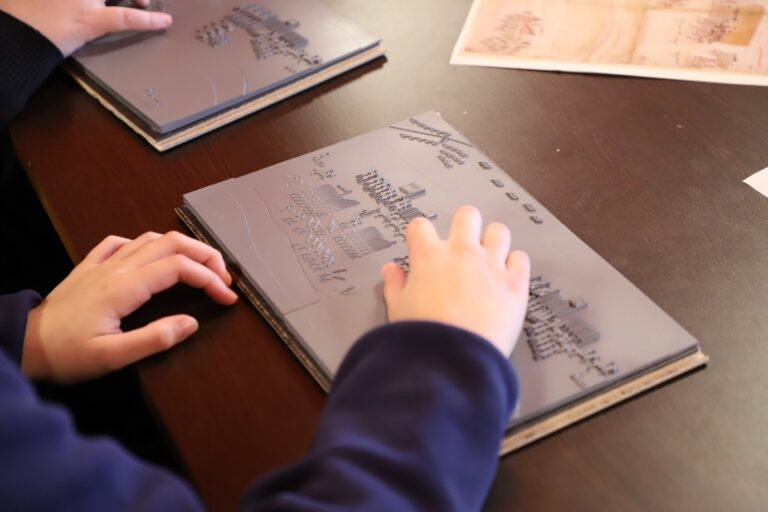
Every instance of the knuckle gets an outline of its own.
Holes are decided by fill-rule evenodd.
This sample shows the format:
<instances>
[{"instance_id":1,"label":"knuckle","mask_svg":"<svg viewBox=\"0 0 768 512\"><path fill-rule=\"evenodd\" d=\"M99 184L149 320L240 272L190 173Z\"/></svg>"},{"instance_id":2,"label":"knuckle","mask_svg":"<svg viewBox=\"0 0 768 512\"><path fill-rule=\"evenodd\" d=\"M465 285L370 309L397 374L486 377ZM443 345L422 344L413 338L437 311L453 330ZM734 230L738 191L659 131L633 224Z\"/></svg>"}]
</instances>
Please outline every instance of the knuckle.
<instances>
[{"instance_id":1,"label":"knuckle","mask_svg":"<svg viewBox=\"0 0 768 512\"><path fill-rule=\"evenodd\" d=\"M163 237L171 241L176 242L180 242L188 240L189 238L180 232L175 230L172 230L165 233Z\"/></svg>"},{"instance_id":2,"label":"knuckle","mask_svg":"<svg viewBox=\"0 0 768 512\"><path fill-rule=\"evenodd\" d=\"M170 348L174 345L177 338L177 332L176 328L170 325L166 324L159 328L155 342L155 348L159 351L166 350Z\"/></svg>"},{"instance_id":3,"label":"knuckle","mask_svg":"<svg viewBox=\"0 0 768 512\"><path fill-rule=\"evenodd\" d=\"M159 240L160 244L169 245L175 248L178 248L180 241L179 235L176 231L172 231L164 233L160 236Z\"/></svg>"},{"instance_id":4,"label":"knuckle","mask_svg":"<svg viewBox=\"0 0 768 512\"><path fill-rule=\"evenodd\" d=\"M492 229L502 231L508 231L508 227L504 224L499 222L491 222L488 226L489 229Z\"/></svg>"},{"instance_id":5,"label":"knuckle","mask_svg":"<svg viewBox=\"0 0 768 512\"><path fill-rule=\"evenodd\" d=\"M128 27L132 27L136 25L139 20L138 12L132 9L122 9L121 12L121 22L123 26Z\"/></svg>"},{"instance_id":6,"label":"knuckle","mask_svg":"<svg viewBox=\"0 0 768 512\"><path fill-rule=\"evenodd\" d=\"M118 354L120 347L112 345L104 345L95 355L95 357L103 371L108 372L112 372L121 369L123 365L121 360Z\"/></svg>"},{"instance_id":7,"label":"knuckle","mask_svg":"<svg viewBox=\"0 0 768 512\"><path fill-rule=\"evenodd\" d=\"M192 263L185 255L176 253L168 257L169 262L174 268L181 269L186 269Z\"/></svg>"},{"instance_id":8,"label":"knuckle","mask_svg":"<svg viewBox=\"0 0 768 512\"><path fill-rule=\"evenodd\" d=\"M124 274L114 274L107 277L104 283L104 287L113 305L142 304L149 299L149 294L141 282L137 281L134 277Z\"/></svg>"},{"instance_id":9,"label":"knuckle","mask_svg":"<svg viewBox=\"0 0 768 512\"><path fill-rule=\"evenodd\" d=\"M227 266L223 256L218 250L213 249L214 252L212 253L211 258L207 261L212 265L218 267L222 269L226 270Z\"/></svg>"},{"instance_id":10,"label":"knuckle","mask_svg":"<svg viewBox=\"0 0 768 512\"><path fill-rule=\"evenodd\" d=\"M421 247L415 254L416 258L417 258L424 262L433 262L439 259L442 251L438 245L428 244Z\"/></svg>"},{"instance_id":11,"label":"knuckle","mask_svg":"<svg viewBox=\"0 0 768 512\"><path fill-rule=\"evenodd\" d=\"M469 240L460 239L455 241L451 244L454 253L462 257L469 258L481 255L484 252L482 247L480 245Z\"/></svg>"},{"instance_id":12,"label":"knuckle","mask_svg":"<svg viewBox=\"0 0 768 512\"><path fill-rule=\"evenodd\" d=\"M497 222L491 222L487 228L488 232L493 233L498 236L507 237L511 235L509 228L504 224Z\"/></svg>"},{"instance_id":13,"label":"knuckle","mask_svg":"<svg viewBox=\"0 0 768 512\"><path fill-rule=\"evenodd\" d=\"M168 245L175 251L181 253L187 252L197 245L197 241L175 230L165 233L162 237L163 243Z\"/></svg>"},{"instance_id":14,"label":"knuckle","mask_svg":"<svg viewBox=\"0 0 768 512\"><path fill-rule=\"evenodd\" d=\"M136 241L141 242L151 242L157 240L161 235L157 233L152 231L149 231L142 234L134 240Z\"/></svg>"}]
</instances>

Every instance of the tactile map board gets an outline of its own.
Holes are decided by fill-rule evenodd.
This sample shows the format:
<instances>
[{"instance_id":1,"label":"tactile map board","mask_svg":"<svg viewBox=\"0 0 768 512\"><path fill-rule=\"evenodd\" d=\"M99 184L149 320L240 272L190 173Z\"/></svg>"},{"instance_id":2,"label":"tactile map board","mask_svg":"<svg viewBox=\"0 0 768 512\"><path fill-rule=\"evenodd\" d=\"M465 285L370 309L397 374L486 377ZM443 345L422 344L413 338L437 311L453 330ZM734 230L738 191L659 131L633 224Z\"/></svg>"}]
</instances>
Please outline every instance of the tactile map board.
<instances>
[{"instance_id":1,"label":"tactile map board","mask_svg":"<svg viewBox=\"0 0 768 512\"><path fill-rule=\"evenodd\" d=\"M149 10L167 12L174 16L174 24L165 31L152 33L122 33L104 37L89 44L73 56L86 77L138 117L153 133L164 134L200 120L226 109L330 68L342 61L365 54L365 59L355 59L356 66L382 55L382 50L374 51L380 41L317 0L256 0L255 4L244 0L150 0Z\"/></svg>"},{"instance_id":2,"label":"tactile map board","mask_svg":"<svg viewBox=\"0 0 768 512\"><path fill-rule=\"evenodd\" d=\"M462 204L477 205L485 220L505 223L513 234L514 247L527 251L533 261L530 300L524 327L511 358L521 382L521 400L510 423L511 430L613 389L615 396L586 406L586 411L557 424L551 431L707 361L694 338L575 235L436 112L429 112L280 164L186 194L180 214L199 235L224 251L245 284L254 302L320 383L327 388L345 353L361 334L386 321L379 269L388 260L408 268L404 231L409 220L422 215L432 220L442 237L447 235L453 211Z\"/></svg>"}]
</instances>

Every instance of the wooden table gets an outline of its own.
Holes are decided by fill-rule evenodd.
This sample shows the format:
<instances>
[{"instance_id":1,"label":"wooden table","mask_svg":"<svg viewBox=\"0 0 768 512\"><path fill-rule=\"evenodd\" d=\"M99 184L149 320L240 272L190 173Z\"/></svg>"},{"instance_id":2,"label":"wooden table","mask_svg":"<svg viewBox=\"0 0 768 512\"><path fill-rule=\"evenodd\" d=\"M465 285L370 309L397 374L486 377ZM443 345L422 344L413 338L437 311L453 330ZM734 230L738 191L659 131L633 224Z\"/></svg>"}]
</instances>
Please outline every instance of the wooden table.
<instances>
[{"instance_id":1,"label":"wooden table","mask_svg":"<svg viewBox=\"0 0 768 512\"><path fill-rule=\"evenodd\" d=\"M709 367L654 390L504 458L486 506L490 510L765 510L768 490L768 201L741 181L768 164L768 88L448 66L448 58L471 2L434 0L378 2L335 0L333 6L384 39L389 60L369 65L170 152L159 155L60 73L47 83L11 129L18 154L73 259L78 260L108 233L135 236L146 230L182 229L173 212L183 193L291 158L425 111L439 110L570 228L699 339L711 362ZM139 366L146 394L188 468L195 485L212 510L231 510L251 480L298 457L307 447L324 401L322 392L246 300L226 309L191 293L177 308L194 311L203 320L200 332L184 344Z\"/></svg>"}]
</instances>

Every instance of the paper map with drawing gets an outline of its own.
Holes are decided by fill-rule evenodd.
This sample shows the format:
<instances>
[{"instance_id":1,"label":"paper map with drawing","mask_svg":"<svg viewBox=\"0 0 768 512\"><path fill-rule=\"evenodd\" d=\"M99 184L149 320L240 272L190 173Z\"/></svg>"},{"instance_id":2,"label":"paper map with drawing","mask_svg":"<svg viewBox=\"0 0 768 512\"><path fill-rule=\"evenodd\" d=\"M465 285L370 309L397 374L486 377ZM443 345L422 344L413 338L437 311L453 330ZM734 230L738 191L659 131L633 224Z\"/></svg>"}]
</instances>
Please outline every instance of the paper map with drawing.
<instances>
[{"instance_id":1,"label":"paper map with drawing","mask_svg":"<svg viewBox=\"0 0 768 512\"><path fill-rule=\"evenodd\" d=\"M610 74L750 85L768 85L768 0L475 0L451 58L451 64L475 65L540 70Z\"/></svg>"}]
</instances>

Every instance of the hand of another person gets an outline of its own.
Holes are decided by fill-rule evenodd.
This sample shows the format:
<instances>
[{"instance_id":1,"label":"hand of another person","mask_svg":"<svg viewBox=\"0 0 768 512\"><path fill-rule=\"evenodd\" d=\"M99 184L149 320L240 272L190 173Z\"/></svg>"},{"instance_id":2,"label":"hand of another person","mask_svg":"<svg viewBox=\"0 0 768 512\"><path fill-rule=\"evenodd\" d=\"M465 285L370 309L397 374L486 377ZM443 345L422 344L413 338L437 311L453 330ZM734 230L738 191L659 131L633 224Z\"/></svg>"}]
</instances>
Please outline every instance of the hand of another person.
<instances>
[{"instance_id":1,"label":"hand of another person","mask_svg":"<svg viewBox=\"0 0 768 512\"><path fill-rule=\"evenodd\" d=\"M99 376L171 347L193 334L198 328L197 320L189 315L174 315L156 320L143 327L127 332L121 330L121 319L138 309L154 295L181 282L203 290L219 304L233 304L238 297L229 287L232 281L220 253L207 245L176 232L164 234L147 233L133 240L110 236L97 245L75 269L35 308L29 313L22 358L22 371L29 377L50 379L62 382L70 382Z\"/></svg>"},{"instance_id":2,"label":"hand of another person","mask_svg":"<svg viewBox=\"0 0 768 512\"><path fill-rule=\"evenodd\" d=\"M172 22L171 16L165 13L150 12L128 7L106 6L104 0L0 0L0 9L22 21L37 30L54 44L66 57L88 42L108 33L130 30L135 31L149 31L167 28ZM148 5L149 0L134 0L135 6L144 7Z\"/></svg>"},{"instance_id":3,"label":"hand of another person","mask_svg":"<svg viewBox=\"0 0 768 512\"><path fill-rule=\"evenodd\" d=\"M489 224L481 238L482 220L480 213L474 207L464 206L455 212L448 240L441 240L431 222L425 218L414 219L407 227L406 235L411 273L407 274L397 265L389 262L382 267L385 300L390 321L423 320L445 323L471 331L489 340L505 357L509 357L522 328L529 294L530 264L527 254L519 251L510 252L511 236L507 227L498 223Z\"/></svg>"}]
</instances>

